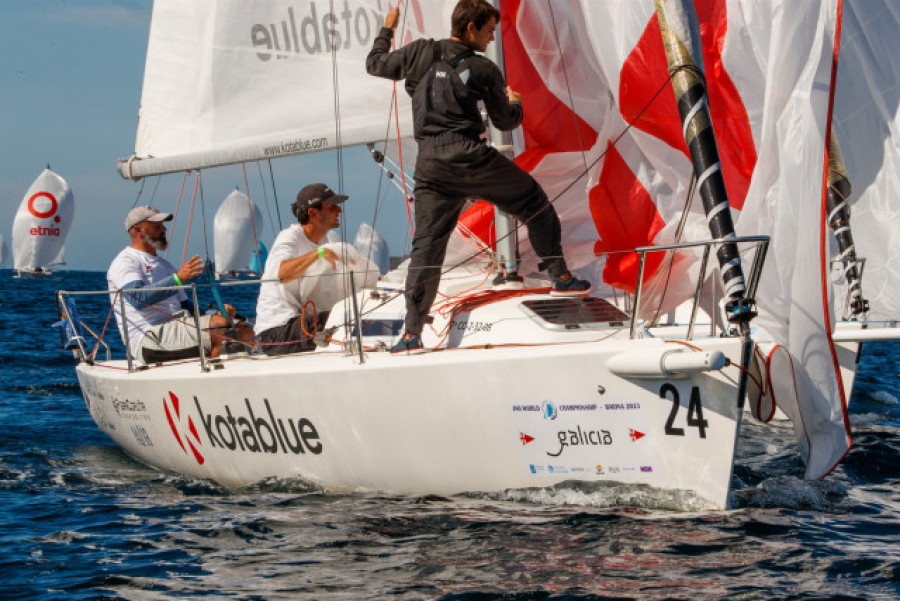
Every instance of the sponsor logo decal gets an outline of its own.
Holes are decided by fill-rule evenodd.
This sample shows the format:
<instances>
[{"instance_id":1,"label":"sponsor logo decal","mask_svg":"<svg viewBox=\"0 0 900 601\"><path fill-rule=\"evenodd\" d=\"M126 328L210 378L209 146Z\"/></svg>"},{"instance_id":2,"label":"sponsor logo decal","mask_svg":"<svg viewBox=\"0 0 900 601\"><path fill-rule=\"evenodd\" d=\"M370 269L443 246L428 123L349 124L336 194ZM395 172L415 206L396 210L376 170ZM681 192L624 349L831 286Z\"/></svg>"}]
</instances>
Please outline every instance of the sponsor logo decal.
<instances>
[{"instance_id":1,"label":"sponsor logo decal","mask_svg":"<svg viewBox=\"0 0 900 601\"><path fill-rule=\"evenodd\" d=\"M45 191L41 191L32 195L28 200L27 207L30 213L36 217L42 219L48 218L52 216L56 213L58 206L58 201L53 195ZM49 199L49 206L43 210L39 208L34 202L43 198ZM58 215L54 221L59 222L59 218ZM41 206L47 203L41 202Z\"/></svg>"},{"instance_id":2,"label":"sponsor logo decal","mask_svg":"<svg viewBox=\"0 0 900 601\"><path fill-rule=\"evenodd\" d=\"M169 399L164 398L164 408L167 420L174 436L179 445L185 453L191 453L199 465L203 465L205 460L199 449L201 443L198 432L193 420L189 415L185 414L186 419L186 423L182 423L181 406L180 400L173 392L169 391Z\"/></svg>"},{"instance_id":3,"label":"sponsor logo decal","mask_svg":"<svg viewBox=\"0 0 900 601\"><path fill-rule=\"evenodd\" d=\"M349 49L353 46L369 48L383 25L386 12L392 7L390 3L379 0L377 8L367 10L361 6L352 9L346 0L342 3L308 3L308 9L301 8L297 11L289 5L278 23L253 23L250 27L248 40L255 49L257 60L267 62L273 58L282 59L301 54L314 55ZM403 40L398 40L398 47L424 35L424 16L418 0L413 0L405 7L413 17L398 34L403 33ZM333 12L326 9L333 5Z\"/></svg>"},{"instance_id":4,"label":"sponsor logo decal","mask_svg":"<svg viewBox=\"0 0 900 601\"><path fill-rule=\"evenodd\" d=\"M639 431L633 429L629 429L629 435L630 437L632 442L635 442L641 438L642 438L646 435L645 434Z\"/></svg>"},{"instance_id":5,"label":"sponsor logo decal","mask_svg":"<svg viewBox=\"0 0 900 601\"><path fill-rule=\"evenodd\" d=\"M243 415L226 404L221 405L222 414L205 413L196 395L194 401L204 431L210 447L256 453L281 453L299 455L308 452L317 455L324 451L317 429L308 418L286 418L276 417L267 398L263 400L264 409L257 408L255 412L249 399L245 398Z\"/></svg>"},{"instance_id":6,"label":"sponsor logo decal","mask_svg":"<svg viewBox=\"0 0 900 601\"><path fill-rule=\"evenodd\" d=\"M519 437L523 445L525 445L535 440L535 438L525 433L521 432L520 433Z\"/></svg>"},{"instance_id":7,"label":"sponsor logo decal","mask_svg":"<svg viewBox=\"0 0 900 601\"><path fill-rule=\"evenodd\" d=\"M558 412L555 406L550 401L545 401L542 406L543 410L543 415L544 419L555 420L558 416Z\"/></svg>"},{"instance_id":8,"label":"sponsor logo decal","mask_svg":"<svg viewBox=\"0 0 900 601\"><path fill-rule=\"evenodd\" d=\"M562 430L557 433L560 446L556 453L547 452L547 456L559 457L568 446L605 446L613 444L613 439L610 431L604 429L598 430L584 430L579 424L575 430Z\"/></svg>"},{"instance_id":9,"label":"sponsor logo decal","mask_svg":"<svg viewBox=\"0 0 900 601\"><path fill-rule=\"evenodd\" d=\"M55 196L43 190L32 195L28 200L27 207L28 211L35 217L41 219L45 219L53 217L53 222L58 224L61 220L56 214L58 207L58 202ZM50 236L59 237L61 233L59 228L51 226L38 226L29 228L29 234L32 236Z\"/></svg>"}]
</instances>

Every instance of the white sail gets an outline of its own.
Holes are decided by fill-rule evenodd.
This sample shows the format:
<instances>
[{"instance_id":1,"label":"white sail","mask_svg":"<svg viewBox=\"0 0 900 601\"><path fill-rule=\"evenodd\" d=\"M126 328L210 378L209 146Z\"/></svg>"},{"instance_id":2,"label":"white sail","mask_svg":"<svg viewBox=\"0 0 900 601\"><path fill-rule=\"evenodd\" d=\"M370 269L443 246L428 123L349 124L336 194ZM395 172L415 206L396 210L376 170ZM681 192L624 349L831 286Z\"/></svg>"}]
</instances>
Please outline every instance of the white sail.
<instances>
[{"instance_id":1,"label":"white sail","mask_svg":"<svg viewBox=\"0 0 900 601\"><path fill-rule=\"evenodd\" d=\"M390 255L387 241L369 224L363 222L359 226L354 243L354 247L362 256L367 258L378 267L381 274L387 273L390 265Z\"/></svg>"},{"instance_id":2,"label":"white sail","mask_svg":"<svg viewBox=\"0 0 900 601\"><path fill-rule=\"evenodd\" d=\"M20 204L14 219L12 237L14 269L26 271L44 269L64 259L64 243L74 217L74 197L70 188L63 178L47 168L39 175L25 194Z\"/></svg>"},{"instance_id":3,"label":"white sail","mask_svg":"<svg viewBox=\"0 0 900 601\"><path fill-rule=\"evenodd\" d=\"M0 234L0 267L4 267L7 265L9 256L9 249L6 240L2 234Z\"/></svg>"},{"instance_id":4,"label":"white sail","mask_svg":"<svg viewBox=\"0 0 900 601\"><path fill-rule=\"evenodd\" d=\"M243 193L236 189L225 198L217 210L214 221L214 235L215 269L217 274L246 271L259 241L264 232L263 216L259 208Z\"/></svg>"},{"instance_id":5,"label":"white sail","mask_svg":"<svg viewBox=\"0 0 900 601\"><path fill-rule=\"evenodd\" d=\"M387 4L374 0L316 1L297 3L286 0L248 3L244 0L195 0L187 5L181 0L158 0L154 3L134 157L118 164L122 176L136 178L146 175L298 154L386 140L391 115L393 87L365 73L365 58L384 21ZM413 1L397 35L398 44L419 37L446 37L454 0ZM398 85L401 136L412 136L410 100Z\"/></svg>"},{"instance_id":6,"label":"white sail","mask_svg":"<svg viewBox=\"0 0 900 601\"><path fill-rule=\"evenodd\" d=\"M527 92L520 164L529 169L545 187L563 221L563 244L570 265L599 284L633 291L637 276L636 247L711 237L696 192L691 204L692 167L670 85L653 2L597 2L582 0L563 12L551 3L501 3L513 27L503 32L510 87ZM823 185L828 108L839 3L835 0L814 3L758 0L697 3L710 108L733 215L739 235L771 234L773 243L758 295L760 319L772 338L786 347L793 358L799 405L793 416L809 477L823 476L841 459L849 444L844 400L839 389L836 361L827 335L834 316L826 308L831 291L821 278L829 257L821 251L821 241L831 236L825 225ZM649 261L644 280L657 286L648 297L649 319L666 312L691 296L687 275L697 269L696 257L681 254L672 265ZM896 102L885 109L868 111L885 149L892 146L889 124L896 123ZM896 68L878 74L881 88L860 88L859 95L870 94L866 104L878 105L883 91L897 89ZM881 210L891 215L880 229L896 228L896 194L886 184L877 194ZM891 179L897 160L872 161L872 150L855 155L856 162ZM849 13L891 11L886 2L849 2ZM884 65L895 52L877 53L868 64ZM524 265L536 264L531 248L523 247ZM858 66L855 75L866 80L875 69ZM855 27L852 36L894 38L890 33L859 34ZM897 16L885 15L887 32Z\"/></svg>"},{"instance_id":7,"label":"white sail","mask_svg":"<svg viewBox=\"0 0 900 601\"><path fill-rule=\"evenodd\" d=\"M900 143L900 66L895 59L900 53L900 14L895 3L888 1L853 0L844 2L844 9L836 94L834 127L839 140L852 189L850 197L852 208L850 223L853 229L858 257L866 259L862 280L863 296L869 301L871 309L869 317L874 320L900 320ZM836 296L835 303L842 303L844 299Z\"/></svg>"}]
</instances>

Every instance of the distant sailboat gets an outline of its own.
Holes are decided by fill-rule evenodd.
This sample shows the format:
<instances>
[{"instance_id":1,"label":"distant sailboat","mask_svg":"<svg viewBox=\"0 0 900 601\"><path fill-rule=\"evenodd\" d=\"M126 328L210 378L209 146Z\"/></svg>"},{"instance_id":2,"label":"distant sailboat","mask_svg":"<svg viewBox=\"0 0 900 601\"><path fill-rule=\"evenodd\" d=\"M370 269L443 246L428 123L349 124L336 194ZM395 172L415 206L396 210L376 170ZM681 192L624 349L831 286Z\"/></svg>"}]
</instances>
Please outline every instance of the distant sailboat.
<instances>
[{"instance_id":1,"label":"distant sailboat","mask_svg":"<svg viewBox=\"0 0 900 601\"><path fill-rule=\"evenodd\" d=\"M265 263L268 256L268 250L262 241L258 241L256 250L254 251L248 264L248 270L252 273L261 276L264 270Z\"/></svg>"},{"instance_id":2,"label":"distant sailboat","mask_svg":"<svg viewBox=\"0 0 900 601\"><path fill-rule=\"evenodd\" d=\"M215 216L214 227L215 267L217 275L229 274L234 275L246 273L264 227L262 213L245 194L235 189L221 204Z\"/></svg>"},{"instance_id":3,"label":"distant sailboat","mask_svg":"<svg viewBox=\"0 0 900 601\"><path fill-rule=\"evenodd\" d=\"M355 238L354 247L364 256L377 265L381 274L386 274L390 267L390 254L386 240L369 224L362 222L359 227Z\"/></svg>"},{"instance_id":4,"label":"distant sailboat","mask_svg":"<svg viewBox=\"0 0 900 601\"><path fill-rule=\"evenodd\" d=\"M6 241L2 234L0 234L0 267L5 267L8 261L9 253L9 249Z\"/></svg>"},{"instance_id":5,"label":"distant sailboat","mask_svg":"<svg viewBox=\"0 0 900 601\"><path fill-rule=\"evenodd\" d=\"M74 216L74 197L70 188L64 179L52 171L48 166L36 179L24 196L15 215L13 226L13 263L18 275L39 275L49 273L52 265L65 263L64 243Z\"/></svg>"}]
</instances>

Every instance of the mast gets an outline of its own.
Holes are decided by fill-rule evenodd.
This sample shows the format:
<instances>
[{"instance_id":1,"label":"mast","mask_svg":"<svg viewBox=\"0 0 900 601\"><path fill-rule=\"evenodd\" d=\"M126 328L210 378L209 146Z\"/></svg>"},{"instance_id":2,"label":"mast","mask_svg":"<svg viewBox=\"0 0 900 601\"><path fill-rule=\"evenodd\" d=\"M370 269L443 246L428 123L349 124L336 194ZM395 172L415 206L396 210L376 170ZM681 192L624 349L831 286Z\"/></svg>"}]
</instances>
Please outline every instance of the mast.
<instances>
[{"instance_id":1,"label":"mast","mask_svg":"<svg viewBox=\"0 0 900 601\"><path fill-rule=\"evenodd\" d=\"M512 217L494 206L494 224L501 272L494 281L495 284L507 284L511 282L521 283L523 279L518 273L519 255L517 230ZM511 132L501 132L488 122L488 128L491 145L512 161L514 156ZM503 51L502 30L498 27L495 33L495 40L493 45L487 48L485 55L498 65L505 78L505 64ZM499 0L490 0L493 6L499 9Z\"/></svg>"},{"instance_id":2,"label":"mast","mask_svg":"<svg viewBox=\"0 0 900 601\"><path fill-rule=\"evenodd\" d=\"M837 241L839 253L833 260L842 264L845 278L849 287L850 309L850 317L856 317L869 311L869 303L862 295L861 285L862 269L858 267L860 262L856 255L855 246L850 225L850 216L849 197L851 193L851 185L848 178L836 134L832 128L829 154L827 208L829 213L828 222Z\"/></svg>"},{"instance_id":3,"label":"mast","mask_svg":"<svg viewBox=\"0 0 900 601\"><path fill-rule=\"evenodd\" d=\"M702 58L701 40L698 19L691 0L655 0L655 5L673 87L682 123L684 138L690 154L712 238L723 240L736 238L729 203L708 105ZM739 325L743 335L749 333L749 322L756 314L754 301L748 297L737 244L732 242L720 245L717 254L726 292L731 299L725 307L729 321Z\"/></svg>"}]
</instances>

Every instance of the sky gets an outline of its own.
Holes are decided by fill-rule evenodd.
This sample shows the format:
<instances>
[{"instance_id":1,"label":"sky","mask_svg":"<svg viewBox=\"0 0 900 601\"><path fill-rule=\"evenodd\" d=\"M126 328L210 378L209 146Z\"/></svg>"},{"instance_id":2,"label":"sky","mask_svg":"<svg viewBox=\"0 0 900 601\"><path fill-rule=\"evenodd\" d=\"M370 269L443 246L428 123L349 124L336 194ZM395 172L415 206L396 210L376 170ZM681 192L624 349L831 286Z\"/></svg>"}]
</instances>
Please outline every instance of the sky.
<instances>
[{"instance_id":1,"label":"sky","mask_svg":"<svg viewBox=\"0 0 900 601\"><path fill-rule=\"evenodd\" d=\"M152 5L151 0L0 0L0 233L10 247L13 217L28 188L47 165L70 184L75 200L75 217L66 242L66 266L58 269L105 271L113 257L128 243L123 218L134 204L149 204L174 213L183 178L179 173L134 183L119 176L115 161L133 153ZM278 208L270 190L264 195L256 163L247 166L251 197L267 217L263 240L268 246L277 232L279 211L283 227L292 221L289 206L301 186L320 180L351 195L344 207L345 236L352 242L360 222L372 223L387 240L391 255L402 255L408 242L407 214L398 193L380 200L378 216L374 210L379 171L364 148L343 150L343 171L338 175L336 151L288 158L273 162ZM237 165L203 172L208 245L205 241L200 207L196 207L186 254L213 257L211 225L217 206L236 187L244 188L243 171ZM187 191L170 242L169 260L177 266L184 251L186 226L180 223L192 196ZM263 169L268 182L268 164Z\"/></svg>"}]
</instances>

